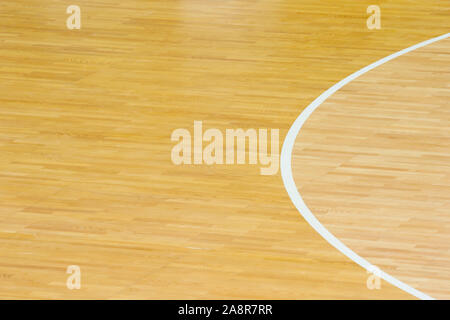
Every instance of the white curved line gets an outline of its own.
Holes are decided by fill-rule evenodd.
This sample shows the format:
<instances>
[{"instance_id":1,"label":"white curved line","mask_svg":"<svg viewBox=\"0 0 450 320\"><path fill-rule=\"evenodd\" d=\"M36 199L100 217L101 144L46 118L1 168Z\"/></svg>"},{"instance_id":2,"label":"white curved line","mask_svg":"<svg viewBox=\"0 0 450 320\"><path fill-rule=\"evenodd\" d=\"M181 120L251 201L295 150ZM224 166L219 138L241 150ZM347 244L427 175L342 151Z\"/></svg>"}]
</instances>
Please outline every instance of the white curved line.
<instances>
[{"instance_id":1,"label":"white curved line","mask_svg":"<svg viewBox=\"0 0 450 320\"><path fill-rule=\"evenodd\" d=\"M450 33L433 38L397 52L363 68L342 80L324 92L307 107L294 122L285 139L282 150L280 162L282 178L286 189L293 203L300 213L315 230L333 246L349 258L370 272L377 269L373 265L350 249L332 234L320 223L307 206L300 195L293 179L291 163L292 152L296 138L303 125L312 113L329 97L345 85L367 72L383 64L400 56L427 45L449 37ZM380 270L377 274L384 280L401 289L421 299L432 300L433 298L422 292L417 290L384 272Z\"/></svg>"}]
</instances>

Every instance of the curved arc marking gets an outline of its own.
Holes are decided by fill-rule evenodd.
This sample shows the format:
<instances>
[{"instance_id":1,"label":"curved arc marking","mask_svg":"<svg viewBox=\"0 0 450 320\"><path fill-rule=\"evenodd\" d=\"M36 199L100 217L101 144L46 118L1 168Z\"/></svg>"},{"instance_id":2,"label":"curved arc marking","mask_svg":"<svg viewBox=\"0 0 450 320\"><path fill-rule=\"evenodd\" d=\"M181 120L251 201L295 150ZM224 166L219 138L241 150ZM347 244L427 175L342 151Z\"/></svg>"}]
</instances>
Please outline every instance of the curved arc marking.
<instances>
[{"instance_id":1,"label":"curved arc marking","mask_svg":"<svg viewBox=\"0 0 450 320\"><path fill-rule=\"evenodd\" d=\"M291 200L299 212L312 227L326 240L337 249L349 258L365 269L370 272L377 270L375 266L354 252L327 230L318 220L310 210L299 193L293 177L291 164L292 152L296 139L300 130L306 121L310 116L323 102L337 91L350 82L369 71L379 66L400 56L427 45L444 39L450 37L450 32L438 37L430 39L402 50L379 60L363 68L340 81L324 92L311 103L300 115L295 121L288 132L285 139L282 149L280 162L282 179L286 190ZM413 295L418 298L426 300L431 300L435 299L380 270L377 274L381 278L404 291Z\"/></svg>"}]
</instances>

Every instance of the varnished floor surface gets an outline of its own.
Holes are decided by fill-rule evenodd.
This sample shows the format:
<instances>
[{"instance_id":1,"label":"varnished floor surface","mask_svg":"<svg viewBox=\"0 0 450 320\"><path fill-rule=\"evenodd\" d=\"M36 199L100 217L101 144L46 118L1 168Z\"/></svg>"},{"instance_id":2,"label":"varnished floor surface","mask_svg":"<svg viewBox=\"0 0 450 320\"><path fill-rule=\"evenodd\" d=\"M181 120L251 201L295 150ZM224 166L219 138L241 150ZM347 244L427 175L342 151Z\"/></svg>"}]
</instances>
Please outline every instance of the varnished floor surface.
<instances>
[{"instance_id":1,"label":"varnished floor surface","mask_svg":"<svg viewBox=\"0 0 450 320\"><path fill-rule=\"evenodd\" d=\"M380 290L369 290L366 285L367 273L317 235L294 208L284 188L280 175L260 176L259 167L250 165L176 166L171 162L171 133L178 128L192 129L194 120L202 120L205 128L279 128L281 140L297 116L318 95L345 76L389 54L449 31L449 1L382 1L382 29L369 31L366 26L368 1L262 0L257 1L155 0L150 1L76 0L82 11L82 30L67 30L66 3L54 0L0 1L0 298L5 299L127 299L191 299L259 299L411 299L410 295L384 282ZM80 290L68 290L66 269L70 265L80 265L83 285Z\"/></svg>"},{"instance_id":2,"label":"varnished floor surface","mask_svg":"<svg viewBox=\"0 0 450 320\"><path fill-rule=\"evenodd\" d=\"M311 115L298 135L293 154L294 179L306 204L324 226L358 254L392 276L434 298L450 299L450 70L450 39L448 38L411 52L378 67L343 87L326 101Z\"/></svg>"}]
</instances>

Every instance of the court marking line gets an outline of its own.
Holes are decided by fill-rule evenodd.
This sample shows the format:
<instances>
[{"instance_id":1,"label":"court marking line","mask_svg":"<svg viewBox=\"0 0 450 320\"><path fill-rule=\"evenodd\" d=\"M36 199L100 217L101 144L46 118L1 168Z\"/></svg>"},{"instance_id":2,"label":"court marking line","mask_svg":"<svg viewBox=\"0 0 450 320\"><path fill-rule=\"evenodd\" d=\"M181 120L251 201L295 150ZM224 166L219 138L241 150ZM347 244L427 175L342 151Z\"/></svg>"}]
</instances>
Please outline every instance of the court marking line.
<instances>
[{"instance_id":1,"label":"court marking line","mask_svg":"<svg viewBox=\"0 0 450 320\"><path fill-rule=\"evenodd\" d=\"M353 261L371 273L375 270L379 270L376 274L381 278L404 291L420 299L427 300L435 300L432 297L416 289L380 270L369 262L354 252L338 239L323 226L314 215L305 203L297 188L293 178L291 162L293 148L298 134L306 121L317 108L328 98L344 86L369 71L387 62L412 51L438 41L448 38L450 33L449 33L427 40L397 52L379 60L363 68L340 81L324 92L309 105L304 110L294 122L287 134L283 144L280 161L281 174L285 188L291 200L299 212L312 227L328 242L338 250Z\"/></svg>"}]
</instances>

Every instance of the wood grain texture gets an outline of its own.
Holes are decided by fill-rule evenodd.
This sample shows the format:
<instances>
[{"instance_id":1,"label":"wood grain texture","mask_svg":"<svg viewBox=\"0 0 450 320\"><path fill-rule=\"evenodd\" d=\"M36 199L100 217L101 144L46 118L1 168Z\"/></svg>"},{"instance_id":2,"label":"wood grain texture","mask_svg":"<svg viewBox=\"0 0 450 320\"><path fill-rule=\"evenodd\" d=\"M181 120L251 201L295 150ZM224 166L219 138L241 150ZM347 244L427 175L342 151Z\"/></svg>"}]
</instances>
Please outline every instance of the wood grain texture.
<instances>
[{"instance_id":1,"label":"wood grain texture","mask_svg":"<svg viewBox=\"0 0 450 320\"><path fill-rule=\"evenodd\" d=\"M450 62L450 39L447 38L399 57L365 74L342 88L321 105L306 122L297 139L293 155L293 166L294 178L305 202L326 228L358 254L391 275L411 286L435 298L450 299Z\"/></svg>"},{"instance_id":2,"label":"wood grain texture","mask_svg":"<svg viewBox=\"0 0 450 320\"><path fill-rule=\"evenodd\" d=\"M26 299L115 298L159 299L172 298L259 298L312 299L317 298L408 299L409 295L387 284L380 290L368 290L366 286L367 273L329 245L304 222L289 200L279 175L262 177L257 166L174 166L170 159L172 131L178 128L192 129L193 120L203 120L205 128L279 128L282 138L302 109L323 91L352 72L391 53L448 31L448 1L391 1L382 3L382 29L375 32L366 29L366 8L372 1L260 0L256 1L97 0L93 1L15 0L0 3L0 298ZM69 291L65 286L67 265L80 265L82 272L82 289ZM82 30L66 30L66 6L78 4L82 11Z\"/></svg>"}]
</instances>

